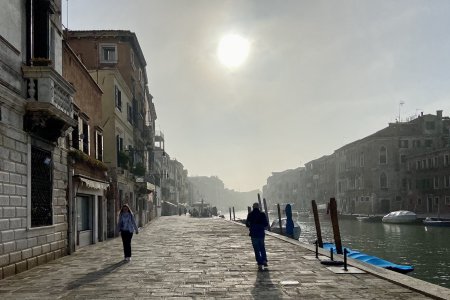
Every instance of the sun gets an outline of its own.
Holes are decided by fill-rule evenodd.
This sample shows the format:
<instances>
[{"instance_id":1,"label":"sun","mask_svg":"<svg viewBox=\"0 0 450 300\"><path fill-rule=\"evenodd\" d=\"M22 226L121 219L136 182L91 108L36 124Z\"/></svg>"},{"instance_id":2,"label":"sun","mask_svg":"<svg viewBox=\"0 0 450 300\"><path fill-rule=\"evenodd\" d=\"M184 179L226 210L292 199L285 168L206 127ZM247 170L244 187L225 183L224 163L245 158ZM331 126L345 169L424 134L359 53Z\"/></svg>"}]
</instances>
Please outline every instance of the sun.
<instances>
[{"instance_id":1,"label":"sun","mask_svg":"<svg viewBox=\"0 0 450 300\"><path fill-rule=\"evenodd\" d=\"M249 53L249 44L248 40L244 38L239 35L234 34L230 34L223 37L220 42L218 47L217 54L219 59L221 63L227 67L232 68L238 67L246 60Z\"/></svg>"}]
</instances>

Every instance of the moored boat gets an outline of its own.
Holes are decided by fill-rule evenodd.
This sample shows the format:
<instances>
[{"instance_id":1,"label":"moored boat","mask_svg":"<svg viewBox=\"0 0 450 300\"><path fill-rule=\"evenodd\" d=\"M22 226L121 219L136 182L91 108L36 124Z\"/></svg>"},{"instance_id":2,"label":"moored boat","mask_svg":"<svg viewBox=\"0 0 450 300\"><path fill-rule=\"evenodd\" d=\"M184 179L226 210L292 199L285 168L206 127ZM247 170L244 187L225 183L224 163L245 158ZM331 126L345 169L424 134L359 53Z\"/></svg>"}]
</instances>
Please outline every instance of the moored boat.
<instances>
[{"instance_id":1,"label":"moored boat","mask_svg":"<svg viewBox=\"0 0 450 300\"><path fill-rule=\"evenodd\" d=\"M427 217L424 221L423 219L423 224L426 226L447 227L450 227L450 219L437 218L433 217Z\"/></svg>"},{"instance_id":2,"label":"moored boat","mask_svg":"<svg viewBox=\"0 0 450 300\"><path fill-rule=\"evenodd\" d=\"M387 223L411 223L416 221L417 220L417 216L414 212L402 210L401 211L397 211L391 212L382 218L382 222Z\"/></svg>"},{"instance_id":3,"label":"moored boat","mask_svg":"<svg viewBox=\"0 0 450 300\"><path fill-rule=\"evenodd\" d=\"M347 248L347 257L355 259L372 265L405 274L414 270L414 267L410 265L402 265L393 263L374 256L363 253ZM323 248L327 250L333 249L333 253L337 253L335 244L331 243L323 243Z\"/></svg>"},{"instance_id":4,"label":"moored boat","mask_svg":"<svg viewBox=\"0 0 450 300\"><path fill-rule=\"evenodd\" d=\"M381 217L379 216L357 216L356 219L361 222L379 222L381 221Z\"/></svg>"},{"instance_id":5,"label":"moored boat","mask_svg":"<svg viewBox=\"0 0 450 300\"><path fill-rule=\"evenodd\" d=\"M294 221L294 231L293 238L297 240L299 239L301 232L300 224L298 222ZM280 220L276 219L272 222L271 227L271 231L275 233L281 234L280 230L279 221ZM284 235L286 232L286 224L287 220L286 218L282 218L281 220L282 226L282 231Z\"/></svg>"}]
</instances>

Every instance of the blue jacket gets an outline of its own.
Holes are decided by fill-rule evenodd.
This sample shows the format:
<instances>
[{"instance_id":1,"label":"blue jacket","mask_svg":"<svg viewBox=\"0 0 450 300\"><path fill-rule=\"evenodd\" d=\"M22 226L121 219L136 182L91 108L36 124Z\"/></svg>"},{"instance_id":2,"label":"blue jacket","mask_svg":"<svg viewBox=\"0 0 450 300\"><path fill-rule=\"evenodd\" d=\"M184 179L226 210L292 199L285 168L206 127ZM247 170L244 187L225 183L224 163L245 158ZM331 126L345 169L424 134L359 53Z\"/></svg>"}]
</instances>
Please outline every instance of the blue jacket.
<instances>
[{"instance_id":1,"label":"blue jacket","mask_svg":"<svg viewBox=\"0 0 450 300\"><path fill-rule=\"evenodd\" d=\"M266 215L258 209L254 207L253 211L248 214L246 222L246 226L249 227L250 231L249 235L252 237L257 238L263 238L265 235L265 228L269 225L268 222Z\"/></svg>"}]
</instances>

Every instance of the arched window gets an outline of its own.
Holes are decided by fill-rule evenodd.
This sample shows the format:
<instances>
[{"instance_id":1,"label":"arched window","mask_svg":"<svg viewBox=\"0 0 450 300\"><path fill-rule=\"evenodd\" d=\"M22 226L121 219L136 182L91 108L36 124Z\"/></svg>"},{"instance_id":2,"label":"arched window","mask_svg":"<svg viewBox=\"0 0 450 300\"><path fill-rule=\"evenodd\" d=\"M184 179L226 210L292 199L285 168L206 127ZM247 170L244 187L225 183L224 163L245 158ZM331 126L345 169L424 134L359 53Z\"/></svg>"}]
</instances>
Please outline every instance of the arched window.
<instances>
[{"instance_id":1,"label":"arched window","mask_svg":"<svg viewBox=\"0 0 450 300\"><path fill-rule=\"evenodd\" d=\"M383 172L382 174L381 172L380 179L380 188L386 188L388 187L387 182L387 175Z\"/></svg>"},{"instance_id":2,"label":"arched window","mask_svg":"<svg viewBox=\"0 0 450 300\"><path fill-rule=\"evenodd\" d=\"M382 164L387 164L387 151L386 147L382 146L381 148L380 146L379 155L379 163Z\"/></svg>"}]
</instances>

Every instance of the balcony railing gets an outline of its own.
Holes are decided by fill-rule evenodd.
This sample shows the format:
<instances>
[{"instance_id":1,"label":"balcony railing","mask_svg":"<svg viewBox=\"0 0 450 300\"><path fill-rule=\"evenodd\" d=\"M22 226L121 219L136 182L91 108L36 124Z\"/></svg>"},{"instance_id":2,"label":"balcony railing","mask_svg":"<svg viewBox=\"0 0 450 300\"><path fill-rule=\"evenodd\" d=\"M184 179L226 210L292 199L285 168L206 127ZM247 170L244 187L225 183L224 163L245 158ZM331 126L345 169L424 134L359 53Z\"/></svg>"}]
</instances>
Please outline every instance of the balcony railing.
<instances>
[{"instance_id":1,"label":"balcony railing","mask_svg":"<svg viewBox=\"0 0 450 300\"><path fill-rule=\"evenodd\" d=\"M49 103L65 114L68 118L72 119L73 115L72 96L75 92L75 89L58 73L50 66L23 66L22 68L24 76L28 81L28 101L36 101L40 103Z\"/></svg>"}]
</instances>

